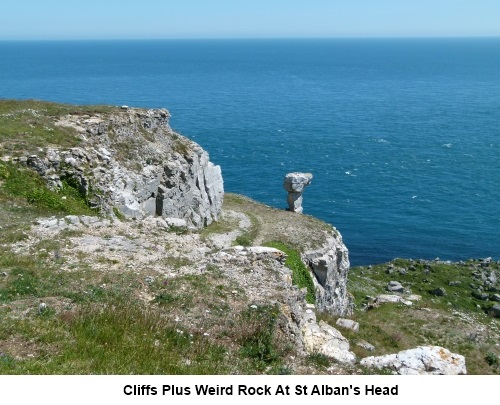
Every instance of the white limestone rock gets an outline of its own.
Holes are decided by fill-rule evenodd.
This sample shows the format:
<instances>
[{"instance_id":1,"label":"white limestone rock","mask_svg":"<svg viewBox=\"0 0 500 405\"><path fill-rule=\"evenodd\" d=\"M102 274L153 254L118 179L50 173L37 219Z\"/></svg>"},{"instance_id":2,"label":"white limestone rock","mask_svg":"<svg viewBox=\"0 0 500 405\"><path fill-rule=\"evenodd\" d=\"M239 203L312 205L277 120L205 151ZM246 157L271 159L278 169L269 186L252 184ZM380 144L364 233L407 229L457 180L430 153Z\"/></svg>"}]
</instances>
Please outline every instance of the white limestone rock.
<instances>
[{"instance_id":1,"label":"white limestone rock","mask_svg":"<svg viewBox=\"0 0 500 405\"><path fill-rule=\"evenodd\" d=\"M404 287L397 281L390 281L387 286L387 290L391 292L397 292L401 293L404 292Z\"/></svg>"},{"instance_id":2,"label":"white limestone rock","mask_svg":"<svg viewBox=\"0 0 500 405\"><path fill-rule=\"evenodd\" d=\"M295 172L293 173L289 173L285 176L284 183L284 187L288 194L287 200L288 204L288 210L294 212L299 213L303 213L302 200L302 194L306 186L310 184L313 177L311 173L303 173Z\"/></svg>"},{"instance_id":3,"label":"white limestone rock","mask_svg":"<svg viewBox=\"0 0 500 405\"><path fill-rule=\"evenodd\" d=\"M347 291L347 278L350 265L349 261L348 250L342 240L341 234L335 231L331 236L327 237L325 245L322 248L305 252L303 259L309 266L312 270L315 276L316 286L316 303L317 309L321 312L327 312L334 315L345 316L351 315L353 310L351 298Z\"/></svg>"},{"instance_id":4,"label":"white limestone rock","mask_svg":"<svg viewBox=\"0 0 500 405\"><path fill-rule=\"evenodd\" d=\"M349 329L355 332L359 332L359 323L352 320L350 319L340 318L336 320L336 325L346 329Z\"/></svg>"},{"instance_id":5,"label":"white limestone rock","mask_svg":"<svg viewBox=\"0 0 500 405\"><path fill-rule=\"evenodd\" d=\"M310 322L305 324L302 329L303 338L305 350L309 353L320 353L332 358L340 362L347 363L355 363L356 357L353 353L349 351L349 342L339 331L322 321L318 323L314 322Z\"/></svg>"},{"instance_id":6,"label":"white limestone rock","mask_svg":"<svg viewBox=\"0 0 500 405\"><path fill-rule=\"evenodd\" d=\"M465 362L465 358L461 355L452 353L447 349L439 346L420 346L416 348L402 351L396 354L392 354L383 356L372 356L364 358L360 361L361 365L380 369L387 368L400 375L450 375L467 374Z\"/></svg>"},{"instance_id":7,"label":"white limestone rock","mask_svg":"<svg viewBox=\"0 0 500 405\"><path fill-rule=\"evenodd\" d=\"M407 299L405 299L401 296L397 295L382 294L377 296L375 300L375 304L396 303L401 303L408 306L412 306L413 302Z\"/></svg>"},{"instance_id":8,"label":"white limestone rock","mask_svg":"<svg viewBox=\"0 0 500 405\"><path fill-rule=\"evenodd\" d=\"M129 108L107 113L97 113L93 116L68 115L60 118L55 124L75 129L82 139L82 146L64 150L48 147L42 154L18 158L19 162L33 169L45 179L49 187L56 189L62 187L61 179L68 179L77 186L80 193L86 196L94 207L107 214L111 214L115 210L125 217L139 219L149 216L158 216L186 221L188 227L200 228L217 220L221 212L224 192L220 167L210 162L208 154L197 144L173 132L168 124L169 112L163 109L148 110Z\"/></svg>"}]
</instances>

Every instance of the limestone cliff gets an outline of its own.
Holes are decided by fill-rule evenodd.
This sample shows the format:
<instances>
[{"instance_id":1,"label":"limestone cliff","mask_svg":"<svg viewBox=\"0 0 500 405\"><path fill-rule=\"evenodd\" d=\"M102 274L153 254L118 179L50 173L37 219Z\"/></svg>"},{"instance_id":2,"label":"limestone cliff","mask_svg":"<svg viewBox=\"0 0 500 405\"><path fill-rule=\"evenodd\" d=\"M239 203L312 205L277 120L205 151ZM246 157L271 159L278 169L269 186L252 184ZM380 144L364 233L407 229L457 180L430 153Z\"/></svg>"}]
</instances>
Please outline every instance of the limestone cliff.
<instances>
[{"instance_id":1,"label":"limestone cliff","mask_svg":"<svg viewBox=\"0 0 500 405\"><path fill-rule=\"evenodd\" d=\"M19 158L21 162L32 168L45 178L51 188L59 188L64 180L77 185L81 194L102 212L130 218L140 218L153 215L184 220L189 227L200 228L217 219L221 211L223 198L223 182L220 168L209 161L209 156L200 146L172 131L168 124L169 112L163 109L150 110L123 108L110 113L80 114L69 114L57 118L55 125L74 129L82 141L80 146L66 150L54 147L43 148L38 154Z\"/></svg>"},{"instance_id":2,"label":"limestone cliff","mask_svg":"<svg viewBox=\"0 0 500 405\"><path fill-rule=\"evenodd\" d=\"M304 255L305 260L314 273L316 282L316 305L319 311L333 314L343 316L351 314L353 309L351 300L347 290L347 282L350 263L349 264L348 250L342 240L340 233L334 231L326 240L322 248L306 251Z\"/></svg>"}]
</instances>

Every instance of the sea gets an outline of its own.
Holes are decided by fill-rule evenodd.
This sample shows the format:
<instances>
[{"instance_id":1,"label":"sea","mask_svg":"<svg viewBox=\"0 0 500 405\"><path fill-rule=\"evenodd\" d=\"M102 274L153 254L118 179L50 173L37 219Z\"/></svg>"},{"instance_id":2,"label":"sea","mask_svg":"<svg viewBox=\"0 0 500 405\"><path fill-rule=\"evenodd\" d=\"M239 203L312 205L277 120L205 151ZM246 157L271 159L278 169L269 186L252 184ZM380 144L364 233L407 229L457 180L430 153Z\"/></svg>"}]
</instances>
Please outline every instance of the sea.
<instances>
[{"instance_id":1,"label":"sea","mask_svg":"<svg viewBox=\"0 0 500 405\"><path fill-rule=\"evenodd\" d=\"M137 107L165 107L171 112L171 128L204 146L215 164L221 165L226 192L242 193L269 206L285 209L287 193L283 188L284 176L290 172L311 172L314 179L304 192L303 213L317 217L333 225L340 231L349 250L352 266L381 263L397 257L459 261L471 258L500 258L500 38L430 38L426 39L299 39L80 41L0 41L0 98L39 99L65 103L126 105Z\"/></svg>"}]
</instances>

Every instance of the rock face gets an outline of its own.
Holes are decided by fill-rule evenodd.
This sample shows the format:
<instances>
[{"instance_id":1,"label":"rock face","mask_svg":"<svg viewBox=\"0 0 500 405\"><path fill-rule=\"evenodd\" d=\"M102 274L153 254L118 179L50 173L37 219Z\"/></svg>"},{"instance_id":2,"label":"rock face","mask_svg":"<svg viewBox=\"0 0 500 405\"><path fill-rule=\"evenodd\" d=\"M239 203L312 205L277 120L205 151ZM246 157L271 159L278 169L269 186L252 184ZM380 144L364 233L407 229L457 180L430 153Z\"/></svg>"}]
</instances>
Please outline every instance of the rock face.
<instances>
[{"instance_id":1,"label":"rock face","mask_svg":"<svg viewBox=\"0 0 500 405\"><path fill-rule=\"evenodd\" d=\"M285 190L288 192L287 203L288 201L288 210L294 212L299 213L303 213L302 200L302 194L306 186L310 184L313 176L309 173L303 173L293 172L295 173L290 173L285 176L284 185Z\"/></svg>"},{"instance_id":2,"label":"rock face","mask_svg":"<svg viewBox=\"0 0 500 405\"><path fill-rule=\"evenodd\" d=\"M163 109L148 110L127 108L109 113L101 113L93 115L68 115L59 119L55 124L75 130L82 140L82 146L66 150L47 148L42 153L18 160L37 171L52 188L60 188L65 181L77 187L80 193L102 212L130 218L140 218L154 215L185 220L188 225L199 229L217 219L221 211L224 191L220 167L210 162L208 155L199 145L173 132L168 124L169 113Z\"/></svg>"},{"instance_id":3,"label":"rock face","mask_svg":"<svg viewBox=\"0 0 500 405\"><path fill-rule=\"evenodd\" d=\"M327 312L334 315L345 316L352 314L352 301L347 291L347 279L350 263L349 264L348 249L344 244L340 233L334 233L332 236L328 237L325 245L320 249L309 251L304 254L304 260L312 270L316 278L316 305L318 310L322 312Z\"/></svg>"},{"instance_id":4,"label":"rock face","mask_svg":"<svg viewBox=\"0 0 500 405\"><path fill-rule=\"evenodd\" d=\"M373 356L362 359L360 363L365 366L379 368L387 368L401 375L434 375L438 374L445 375L450 375L467 374L465 362L465 358L461 355L452 353L447 349L437 346L420 346L413 349L402 351L396 354L375 357Z\"/></svg>"}]
</instances>

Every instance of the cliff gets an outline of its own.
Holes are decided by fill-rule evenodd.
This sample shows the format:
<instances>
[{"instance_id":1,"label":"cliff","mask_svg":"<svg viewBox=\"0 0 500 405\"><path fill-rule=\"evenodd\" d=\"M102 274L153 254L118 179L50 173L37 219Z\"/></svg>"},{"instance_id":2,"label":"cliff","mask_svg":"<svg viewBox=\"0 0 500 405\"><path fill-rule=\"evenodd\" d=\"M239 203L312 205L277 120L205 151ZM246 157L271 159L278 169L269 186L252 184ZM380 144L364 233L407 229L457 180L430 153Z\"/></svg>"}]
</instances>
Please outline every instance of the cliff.
<instances>
[{"instance_id":1,"label":"cliff","mask_svg":"<svg viewBox=\"0 0 500 405\"><path fill-rule=\"evenodd\" d=\"M72 130L79 139L78 146L67 149L49 145L33 155L17 157L13 159L33 169L44 178L52 189L62 189L62 179L76 186L84 198L105 215L121 215L126 218L142 218L146 216L158 216L184 220L188 225L199 229L217 219L221 211L223 198L223 182L220 168L209 161L208 155L200 146L172 131L168 124L169 113L165 109L148 110L124 108L112 112L88 114L65 114L54 118L54 126Z\"/></svg>"},{"instance_id":2,"label":"cliff","mask_svg":"<svg viewBox=\"0 0 500 405\"><path fill-rule=\"evenodd\" d=\"M313 217L265 206L243 196L224 193L221 172L200 146L170 129L168 111L161 109L150 110L122 107L60 105L33 101L0 101L0 314L0 328L10 331L0 336L0 353L6 353L8 361L0 363L0 372L177 374L220 373L360 373L358 359L372 353L382 355L408 346L385 347L386 337L374 339L380 349L358 339L359 323L338 317L353 316L368 289L350 285L356 297L347 291L350 271L348 251L337 229ZM436 346L362 363L372 367L393 367L389 361L417 356L418 369L404 368L403 373L466 373L463 357ZM445 353L455 364L433 360L432 371L423 359ZM369 315L355 315L370 326ZM360 331L380 329L378 323ZM398 296L398 303L409 301Z\"/></svg>"}]
</instances>

